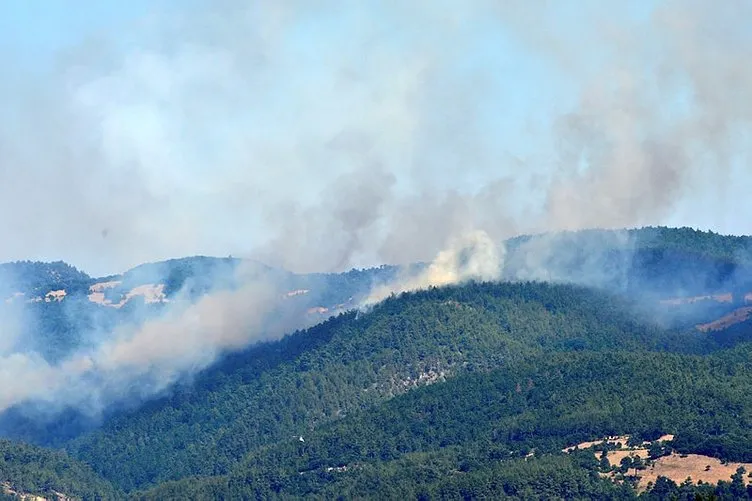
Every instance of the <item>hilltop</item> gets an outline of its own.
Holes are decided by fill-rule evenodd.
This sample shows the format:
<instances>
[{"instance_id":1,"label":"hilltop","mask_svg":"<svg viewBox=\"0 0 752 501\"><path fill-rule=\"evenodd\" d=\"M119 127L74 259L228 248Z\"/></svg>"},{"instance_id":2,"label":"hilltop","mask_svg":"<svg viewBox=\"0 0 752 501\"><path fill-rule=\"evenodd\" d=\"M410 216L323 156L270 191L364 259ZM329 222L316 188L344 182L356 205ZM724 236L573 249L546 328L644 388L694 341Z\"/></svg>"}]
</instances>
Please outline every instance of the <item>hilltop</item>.
<instances>
[{"instance_id":1,"label":"hilltop","mask_svg":"<svg viewBox=\"0 0 752 501\"><path fill-rule=\"evenodd\" d=\"M144 265L117 276L93 279L64 264L24 266L50 278L50 269L68 270L67 281L29 281L52 289L71 283L62 298L25 303L66 346L46 355L60 358L91 340L79 335L83 320L98 328L159 317L180 301L190 303L218 292L240 290L247 279L276 284L282 304L296 304L294 309L276 309L274 316L301 312L309 318L303 327L283 337L227 351L215 363L142 402L111 408L91 423L74 410L51 417L27 408L12 409L0 419L0 428L9 436L61 448L127 496L143 499L269 497L451 498L465 496L628 498L637 496L640 475L605 464L591 451L562 452L572 445L625 434L650 443L669 433L673 437L659 449L667 457L686 455L752 463L750 389L752 324L744 313L750 294L748 237L729 237L687 229L651 228L627 231L595 231L521 237L508 242L502 282L469 283L395 295L366 310L353 309L376 283L387 283L405 270L388 266L339 274L300 275L233 258L192 257ZM137 304L133 292L150 284L161 292ZM729 482L702 488L720 495L739 486ZM680 489L655 476L655 488ZM654 486L642 485L643 496L652 495Z\"/></svg>"}]
</instances>

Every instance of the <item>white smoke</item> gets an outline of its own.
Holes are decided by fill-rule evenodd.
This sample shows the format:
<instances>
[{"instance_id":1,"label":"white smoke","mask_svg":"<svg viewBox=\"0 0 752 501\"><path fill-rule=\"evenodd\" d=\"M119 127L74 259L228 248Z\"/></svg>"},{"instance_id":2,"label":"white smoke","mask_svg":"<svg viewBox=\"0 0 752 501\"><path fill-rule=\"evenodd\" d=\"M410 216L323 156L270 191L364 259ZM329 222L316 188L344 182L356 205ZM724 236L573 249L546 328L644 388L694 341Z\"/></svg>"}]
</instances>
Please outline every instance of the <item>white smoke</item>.
<instances>
[{"instance_id":1,"label":"white smoke","mask_svg":"<svg viewBox=\"0 0 752 501\"><path fill-rule=\"evenodd\" d=\"M403 277L398 277L395 281L375 287L362 302L362 307L366 307L378 302L392 295L431 287L462 283L471 280L491 281L499 279L503 268L503 246L494 242L484 231L472 231L453 239L447 248L439 252L425 270L417 274Z\"/></svg>"},{"instance_id":2,"label":"white smoke","mask_svg":"<svg viewBox=\"0 0 752 501\"><path fill-rule=\"evenodd\" d=\"M0 410L29 401L45 403L53 410L57 407L73 406L96 416L106 405L131 396L134 384L140 385L143 398L159 393L185 375L197 372L214 362L222 353L239 349L255 341L280 337L284 331L267 328L268 313L283 300L274 283L255 281L246 284L237 290L215 292L200 298L194 303L178 302L163 315L143 321L140 325L124 325L108 335L92 349L79 349L59 362L51 363L35 352L14 352L0 357ZM291 319L286 328L296 328L296 320L302 324L302 319Z\"/></svg>"},{"instance_id":3,"label":"white smoke","mask_svg":"<svg viewBox=\"0 0 752 501\"><path fill-rule=\"evenodd\" d=\"M240 251L294 271L335 271L372 264L432 261L423 273L374 290L368 303L402 291L471 280L498 279L504 256L503 239L521 232L639 225L669 220L682 208L716 225L745 211L728 209L728 199L746 203L750 183L747 138L752 117L749 13L748 2L665 1L648 15L633 15L631 2L582 2L575 5L541 1L387 2L301 1L250 2L208 2L152 17L129 33L128 44L86 44L68 51L43 79L10 65L5 73L15 75L0 114L0 235L4 236L0 259L63 257L94 272L108 272L150 260L194 253L223 255ZM97 345L52 365L35 354L16 350L14 334L0 341L0 408L31 399L55 402L86 402L90 393L102 402L142 382L145 396L160 391L181 376L207 366L221 353L281 332L266 333L263 321L276 304L274 285L254 283L243 290L213 295L136 328L110 333ZM529 277L548 277L537 268L549 258L529 256ZM561 15L570 13L588 21L573 28ZM750 228L747 220L735 222L735 228Z\"/></svg>"}]
</instances>

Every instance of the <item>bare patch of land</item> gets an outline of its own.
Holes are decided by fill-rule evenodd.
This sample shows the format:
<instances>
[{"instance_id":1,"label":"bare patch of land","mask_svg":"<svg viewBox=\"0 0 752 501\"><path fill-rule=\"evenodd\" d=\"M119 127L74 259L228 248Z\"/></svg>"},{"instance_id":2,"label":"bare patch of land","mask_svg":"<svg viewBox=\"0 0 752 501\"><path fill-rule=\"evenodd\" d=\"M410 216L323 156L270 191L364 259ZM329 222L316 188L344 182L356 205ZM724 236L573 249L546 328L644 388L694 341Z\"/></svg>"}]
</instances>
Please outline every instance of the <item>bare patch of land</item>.
<instances>
[{"instance_id":1,"label":"bare patch of land","mask_svg":"<svg viewBox=\"0 0 752 501\"><path fill-rule=\"evenodd\" d=\"M625 446L630 437L629 435L624 435L620 436L612 436L602 439L594 441L589 441L583 442L574 446L571 446L564 449L561 451L568 453L574 451L576 448L581 450L586 449L593 447L597 445L608 444L616 446L619 444Z\"/></svg>"},{"instance_id":2,"label":"bare patch of land","mask_svg":"<svg viewBox=\"0 0 752 501\"><path fill-rule=\"evenodd\" d=\"M702 332L708 332L724 330L736 324L746 321L752 314L752 306L743 306L713 321L696 325L696 329ZM669 298L658 301L660 304L665 305L675 306L698 303L704 301L710 301L730 304L734 302L734 295L730 292L719 294ZM742 298L743 304L748 305L752 302L752 292L748 292Z\"/></svg>"},{"instance_id":3,"label":"bare patch of land","mask_svg":"<svg viewBox=\"0 0 752 501\"><path fill-rule=\"evenodd\" d=\"M90 286L88 297L89 301L106 306L117 308L123 307L126 303L135 297L142 296L147 304L167 302L166 296L164 292L165 284L146 284L135 287L124 295L124 296L119 302L115 303L105 297L105 291L121 285L121 281L110 281L97 283Z\"/></svg>"},{"instance_id":4,"label":"bare patch of land","mask_svg":"<svg viewBox=\"0 0 752 501\"><path fill-rule=\"evenodd\" d=\"M677 305L692 304L703 301L713 301L723 303L729 303L733 302L733 296L731 292L727 293L712 295L706 295L686 297L669 298L660 301L660 304L669 305Z\"/></svg>"},{"instance_id":5,"label":"bare patch of land","mask_svg":"<svg viewBox=\"0 0 752 501\"><path fill-rule=\"evenodd\" d=\"M639 487L646 488L648 483L655 483L659 475L668 478L679 484L690 478L695 483L701 481L705 483L716 484L720 481L730 481L732 476L739 467L744 467L747 472L752 471L752 463L729 463L723 464L720 460L706 456L693 454L685 455L674 454L659 458L646 470L638 471ZM744 475L745 483L752 483L748 475Z\"/></svg>"},{"instance_id":6,"label":"bare patch of land","mask_svg":"<svg viewBox=\"0 0 752 501\"><path fill-rule=\"evenodd\" d=\"M620 465L622 460L626 457L646 459L649 457L649 451L645 448L636 448L634 449L625 449L613 451L609 451L607 454L607 458L611 466L616 467Z\"/></svg>"},{"instance_id":7,"label":"bare patch of land","mask_svg":"<svg viewBox=\"0 0 752 501\"><path fill-rule=\"evenodd\" d=\"M623 481L625 474L636 479L638 490L642 491L648 488L648 484L654 484L659 476L665 477L680 485L689 478L694 483L702 482L715 485L720 481L731 481L731 478L741 466L747 472L752 472L752 463L723 462L719 459L697 454L681 454L671 453L651 460L649 449L651 442L644 442L640 445L630 447L626 445L630 437L626 435L617 437L607 437L601 440L591 441L565 448L562 452L571 452L577 449L589 449L598 446L606 447L605 455L612 470L600 474L615 481ZM630 458L641 466L622 467L622 461L626 458ZM674 439L674 435L664 435L656 441L662 444L666 444ZM752 478L745 474L744 481L752 485ZM603 451L594 450L595 457L602 457Z\"/></svg>"},{"instance_id":8,"label":"bare patch of land","mask_svg":"<svg viewBox=\"0 0 752 501\"><path fill-rule=\"evenodd\" d=\"M59 302L63 300L67 295L66 290L60 290L50 291L46 294L44 298L45 302L50 302L55 301Z\"/></svg>"},{"instance_id":9,"label":"bare patch of land","mask_svg":"<svg viewBox=\"0 0 752 501\"><path fill-rule=\"evenodd\" d=\"M696 328L703 332L720 331L739 323L746 321L752 313L752 306L746 306L737 309L726 315L712 322L697 325Z\"/></svg>"},{"instance_id":10,"label":"bare patch of land","mask_svg":"<svg viewBox=\"0 0 752 501\"><path fill-rule=\"evenodd\" d=\"M38 495L14 490L9 482L2 482L0 485L2 492L9 495L15 496L24 501L72 501L72 498L62 493L54 491L50 494L46 496Z\"/></svg>"}]
</instances>

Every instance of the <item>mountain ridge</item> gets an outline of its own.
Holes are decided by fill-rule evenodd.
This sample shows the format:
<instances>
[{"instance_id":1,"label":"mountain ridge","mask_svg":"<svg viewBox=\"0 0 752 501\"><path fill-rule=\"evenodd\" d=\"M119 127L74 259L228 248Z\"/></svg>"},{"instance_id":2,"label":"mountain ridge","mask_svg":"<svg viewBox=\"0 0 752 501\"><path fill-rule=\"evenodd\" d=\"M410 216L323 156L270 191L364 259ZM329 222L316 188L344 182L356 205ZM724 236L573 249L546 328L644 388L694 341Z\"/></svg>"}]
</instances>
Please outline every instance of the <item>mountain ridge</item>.
<instances>
[{"instance_id":1,"label":"mountain ridge","mask_svg":"<svg viewBox=\"0 0 752 501\"><path fill-rule=\"evenodd\" d=\"M752 417L747 400L752 321L746 317L716 330L696 328L745 307L750 284L746 259L748 240L685 229L636 229L641 241L625 232L576 232L525 238L510 244L501 281L465 283L395 294L366 309L353 308L373 285L400 278L399 268L386 266L337 274L295 275L260 265L247 271L252 280L274 279L283 302L295 308L273 310L277 317L315 305L329 305L309 327L222 353L214 363L131 405L116 405L88 425L76 412L59 414L49 422L23 407L0 416L0 428L6 436L61 448L123 495L137 499L271 497L440 497L459 492L520 496L538 491L561 497L636 497L628 472L603 467L593 454L562 456L563 447L612 434L675 434L667 450L739 460L752 459L752 440L745 430ZM91 312L93 325L115 327L162 316L175 300L200 301L216 292L240 290L243 281L235 282L239 260L203 257L148 263L131 274L126 289L157 274L170 279L161 283L169 301L137 304L132 298L119 309L93 303L83 294L29 304L55 339L71 341L56 352L48 340L41 344L54 362L89 341L77 331ZM73 284L84 273L67 267ZM541 482L542 471L558 481Z\"/></svg>"}]
</instances>

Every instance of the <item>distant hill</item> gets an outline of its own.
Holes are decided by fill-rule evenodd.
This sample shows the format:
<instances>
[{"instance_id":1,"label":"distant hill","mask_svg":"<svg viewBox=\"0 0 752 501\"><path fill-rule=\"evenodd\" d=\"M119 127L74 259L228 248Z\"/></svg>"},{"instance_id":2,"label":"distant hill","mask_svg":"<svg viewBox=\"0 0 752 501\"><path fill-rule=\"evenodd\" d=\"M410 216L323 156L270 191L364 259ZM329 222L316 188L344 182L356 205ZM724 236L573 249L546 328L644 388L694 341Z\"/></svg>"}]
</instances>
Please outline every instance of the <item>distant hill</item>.
<instances>
[{"instance_id":1,"label":"distant hill","mask_svg":"<svg viewBox=\"0 0 752 501\"><path fill-rule=\"evenodd\" d=\"M321 425L422 386L439 383L460 375L516 365L540 353L667 350L700 352L706 349L706 336L696 332L677 333L634 319L626 302L574 286L538 284L478 284L419 292L384 301L367 315L348 313L274 343L265 344L230 357L201 375L188 386L176 388L173 396L149 404L133 414L114 418L99 431L70 443L71 453L97 467L97 471L127 490L188 475L228 473L242 456L293 436L305 436ZM132 442L132 436L150 437L137 444Z\"/></svg>"},{"instance_id":2,"label":"distant hill","mask_svg":"<svg viewBox=\"0 0 752 501\"><path fill-rule=\"evenodd\" d=\"M752 289L752 236L727 236L685 228L648 227L640 229L612 231L592 230L517 237L508 241L504 275L508 279L533 279L601 287L634 295L645 295L656 298L734 292L740 297Z\"/></svg>"},{"instance_id":3,"label":"distant hill","mask_svg":"<svg viewBox=\"0 0 752 501\"><path fill-rule=\"evenodd\" d=\"M194 256L141 265L116 276L94 278L66 263L14 262L0 265L0 295L6 298L0 305L0 314L18 317L26 349L34 350L50 361L60 360L78 348L94 345L119 325L136 324L160 315L171 301L194 301L211 291L236 289L251 279L273 285L281 295L288 295L294 310L279 311L276 315L307 315L301 325L309 325L356 307L375 285L389 282L412 268L390 266L336 273L295 274L250 260ZM506 242L503 276L505 280L532 280L574 284L604 289L639 302L643 312L666 327L715 329L719 326L728 329L752 316L752 280L750 237L727 236L685 228L678 229L658 227L618 231L593 230L517 237ZM421 270L419 263L412 270Z\"/></svg>"},{"instance_id":4,"label":"distant hill","mask_svg":"<svg viewBox=\"0 0 752 501\"><path fill-rule=\"evenodd\" d=\"M6 440L0 440L0 499L29 499L32 495L50 499L103 499L112 500L124 498L112 485L95 474L89 466L79 462L63 453L23 444L13 443Z\"/></svg>"},{"instance_id":5,"label":"distant hill","mask_svg":"<svg viewBox=\"0 0 752 501\"><path fill-rule=\"evenodd\" d=\"M159 316L177 301L193 301L214 291L238 289L249 279L270 282L281 297L276 317L304 313L312 325L277 340L244 347L137 407L110 408L99 422L88 422L73 410L44 421L45 409L15 408L0 417L0 430L7 436L59 447L134 499L334 498L421 499L490 498L669 499L673 496L739 498L747 486L738 476L713 486L676 485L663 479L640 494L629 465L609 466L591 451L561 452L567 446L622 433L650 442L669 432L675 438L665 445L649 443L650 454L694 454L752 463L752 386L752 293L750 239L688 229L645 228L636 230L574 232L518 237L507 242L501 283L469 283L395 295L365 311L354 309L375 284L384 283L411 269L389 266L339 273L301 275L234 258L190 257L142 265L117 276L94 279L62 263L11 264L2 269L19 278L11 289L41 299L10 297L4 308L23 307L29 336L38 336L34 349L53 361L98 339L83 334L94 328L104 337L111 327Z\"/></svg>"},{"instance_id":6,"label":"distant hill","mask_svg":"<svg viewBox=\"0 0 752 501\"><path fill-rule=\"evenodd\" d=\"M738 299L752 290L752 236L727 236L685 228L649 227L629 230L592 230L520 236L506 241L503 274L505 280L540 280L606 288L612 291L661 298L730 292ZM193 256L139 265L119 275L94 278L65 263L19 262L0 264L0 293L10 302L60 302L67 298L88 296L90 301L111 306L122 305L139 297L148 303L159 303L177 297L193 300L213 290L236 288L247 280L265 280L287 291L305 290L313 300L311 306L331 307L365 295L373 285L391 280L401 271L409 271L410 267L385 266L342 273L295 274L246 259ZM422 268L419 263L412 267L416 272Z\"/></svg>"},{"instance_id":7,"label":"distant hill","mask_svg":"<svg viewBox=\"0 0 752 501\"><path fill-rule=\"evenodd\" d=\"M0 264L0 290L6 297L10 297L14 294L22 294L29 299L36 297L44 298L49 291L66 290L69 294L80 293L85 293L93 280L87 274L66 263L59 261L50 263L26 261Z\"/></svg>"}]
</instances>

